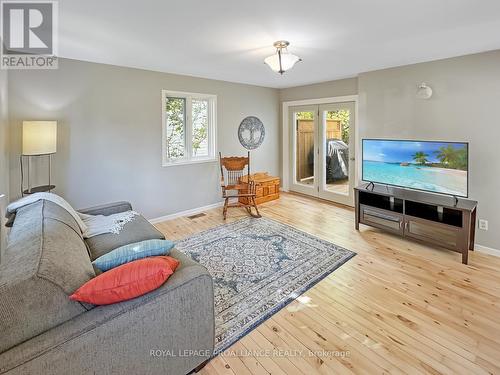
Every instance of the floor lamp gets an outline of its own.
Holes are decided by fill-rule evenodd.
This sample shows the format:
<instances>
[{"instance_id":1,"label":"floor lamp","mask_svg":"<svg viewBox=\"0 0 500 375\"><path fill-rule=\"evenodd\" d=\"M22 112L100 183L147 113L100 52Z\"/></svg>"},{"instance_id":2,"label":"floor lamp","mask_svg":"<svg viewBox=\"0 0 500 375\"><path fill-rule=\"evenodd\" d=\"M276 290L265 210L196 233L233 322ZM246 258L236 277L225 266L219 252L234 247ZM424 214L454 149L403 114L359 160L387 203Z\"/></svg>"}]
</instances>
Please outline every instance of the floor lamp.
<instances>
[{"instance_id":1,"label":"floor lamp","mask_svg":"<svg viewBox=\"0 0 500 375\"><path fill-rule=\"evenodd\" d=\"M21 173L21 190L22 196L39 192L49 192L56 187L51 184L51 157L57 150L57 121L23 121L22 138L22 153L20 157ZM43 157L48 157L48 184L34 187L32 187L30 179L31 175L31 165L32 159L39 159ZM27 188L24 187L24 177L25 161L27 165L26 169L27 179Z\"/></svg>"}]
</instances>

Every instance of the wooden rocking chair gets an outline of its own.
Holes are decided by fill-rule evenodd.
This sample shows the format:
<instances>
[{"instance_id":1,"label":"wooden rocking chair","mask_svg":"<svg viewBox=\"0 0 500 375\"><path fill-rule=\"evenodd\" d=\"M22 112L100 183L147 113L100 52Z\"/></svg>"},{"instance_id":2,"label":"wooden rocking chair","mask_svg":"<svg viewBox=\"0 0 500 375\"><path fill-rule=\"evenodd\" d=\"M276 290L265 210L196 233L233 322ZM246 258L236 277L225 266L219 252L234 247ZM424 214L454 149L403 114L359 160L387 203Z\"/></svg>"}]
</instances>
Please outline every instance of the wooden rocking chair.
<instances>
[{"instance_id":1,"label":"wooden rocking chair","mask_svg":"<svg viewBox=\"0 0 500 375\"><path fill-rule=\"evenodd\" d=\"M221 175L221 182L222 196L225 200L223 211L224 220L226 219L227 213L227 209L230 207L244 207L251 216L257 218L261 218L255 199L256 194L255 189L255 183L252 179L250 173L250 154L249 151L247 157L222 157L219 152ZM245 173L245 167L247 167L248 182L242 182L241 179ZM246 204L239 201L239 197L245 197ZM230 203L229 199L234 198L238 201L235 203ZM229 191L236 191L236 193L228 194ZM253 207L256 213L251 212Z\"/></svg>"}]
</instances>

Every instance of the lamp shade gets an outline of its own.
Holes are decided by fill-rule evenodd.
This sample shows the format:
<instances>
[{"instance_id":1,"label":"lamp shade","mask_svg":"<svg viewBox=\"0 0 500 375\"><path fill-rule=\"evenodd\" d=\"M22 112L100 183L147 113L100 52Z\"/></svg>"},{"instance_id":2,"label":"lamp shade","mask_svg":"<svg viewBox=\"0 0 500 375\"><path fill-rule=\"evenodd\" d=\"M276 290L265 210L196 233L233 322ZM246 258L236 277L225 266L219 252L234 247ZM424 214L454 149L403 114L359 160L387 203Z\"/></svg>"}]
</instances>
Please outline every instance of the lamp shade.
<instances>
[{"instance_id":1,"label":"lamp shade","mask_svg":"<svg viewBox=\"0 0 500 375\"><path fill-rule=\"evenodd\" d=\"M23 155L42 155L55 153L57 149L57 121L23 121L23 137L22 135L23 142L22 151Z\"/></svg>"}]
</instances>

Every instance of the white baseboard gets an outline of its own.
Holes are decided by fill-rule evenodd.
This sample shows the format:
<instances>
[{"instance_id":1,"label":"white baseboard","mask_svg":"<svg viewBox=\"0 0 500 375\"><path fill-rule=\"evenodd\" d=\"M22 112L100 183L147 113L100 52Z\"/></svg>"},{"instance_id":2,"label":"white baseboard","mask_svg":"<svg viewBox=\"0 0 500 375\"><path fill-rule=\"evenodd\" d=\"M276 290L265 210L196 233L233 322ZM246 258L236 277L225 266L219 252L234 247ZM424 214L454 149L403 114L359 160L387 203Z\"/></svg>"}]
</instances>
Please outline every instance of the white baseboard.
<instances>
[{"instance_id":1,"label":"white baseboard","mask_svg":"<svg viewBox=\"0 0 500 375\"><path fill-rule=\"evenodd\" d=\"M180 217L195 215L204 211L223 206L223 201L221 201L213 204L188 210L182 211L175 213L163 216L157 218L149 219L149 221L153 224L159 223L165 221L174 219Z\"/></svg>"},{"instance_id":2,"label":"white baseboard","mask_svg":"<svg viewBox=\"0 0 500 375\"><path fill-rule=\"evenodd\" d=\"M500 250L484 246L476 244L475 244L474 248L476 252L477 251L482 252L490 255L499 256L500 258Z\"/></svg>"}]
</instances>

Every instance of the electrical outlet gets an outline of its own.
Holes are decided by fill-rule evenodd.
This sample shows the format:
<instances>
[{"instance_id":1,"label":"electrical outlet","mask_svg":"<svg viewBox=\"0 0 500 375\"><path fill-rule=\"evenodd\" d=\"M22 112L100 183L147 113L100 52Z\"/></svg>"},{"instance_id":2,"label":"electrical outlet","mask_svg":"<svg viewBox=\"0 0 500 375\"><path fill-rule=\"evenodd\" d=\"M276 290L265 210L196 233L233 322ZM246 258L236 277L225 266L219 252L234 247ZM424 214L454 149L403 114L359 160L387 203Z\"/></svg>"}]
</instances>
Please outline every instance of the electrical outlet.
<instances>
[{"instance_id":1,"label":"electrical outlet","mask_svg":"<svg viewBox=\"0 0 500 375\"><path fill-rule=\"evenodd\" d=\"M483 219L480 219L479 222L479 229L487 231L488 229L488 221Z\"/></svg>"}]
</instances>

